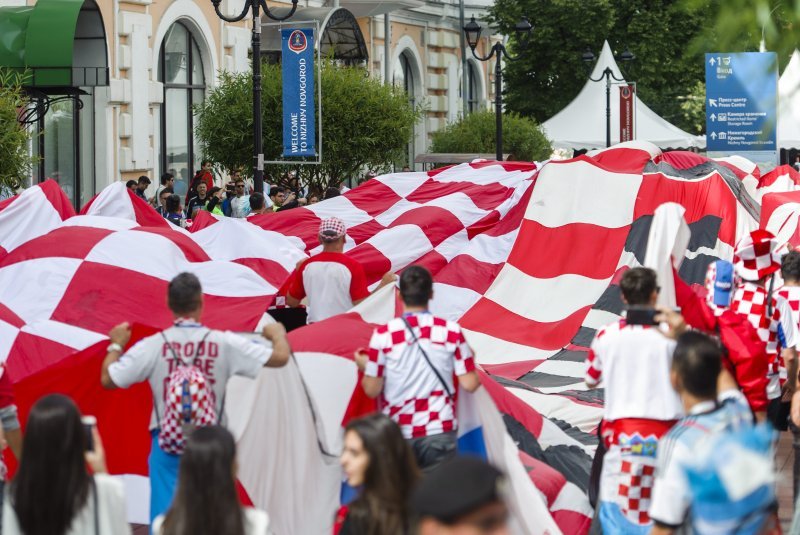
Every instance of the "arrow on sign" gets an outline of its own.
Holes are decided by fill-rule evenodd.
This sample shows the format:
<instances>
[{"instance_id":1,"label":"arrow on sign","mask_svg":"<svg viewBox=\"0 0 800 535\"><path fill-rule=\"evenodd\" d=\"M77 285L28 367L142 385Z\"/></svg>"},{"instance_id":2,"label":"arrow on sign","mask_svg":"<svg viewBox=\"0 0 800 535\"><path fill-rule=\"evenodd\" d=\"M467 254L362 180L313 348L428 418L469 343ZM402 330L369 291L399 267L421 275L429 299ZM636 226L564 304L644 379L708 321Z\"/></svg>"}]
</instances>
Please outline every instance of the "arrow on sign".
<instances>
[{"instance_id":1,"label":"arrow on sign","mask_svg":"<svg viewBox=\"0 0 800 535\"><path fill-rule=\"evenodd\" d=\"M709 99L709 105L712 107L717 107L717 104L716 99Z\"/></svg>"},{"instance_id":2,"label":"arrow on sign","mask_svg":"<svg viewBox=\"0 0 800 535\"><path fill-rule=\"evenodd\" d=\"M712 132L711 135L712 139L716 139L717 137L716 133L714 132Z\"/></svg>"},{"instance_id":3,"label":"arrow on sign","mask_svg":"<svg viewBox=\"0 0 800 535\"><path fill-rule=\"evenodd\" d=\"M716 63L714 58L712 57L709 61L710 65L712 66L716 65L714 64Z\"/></svg>"},{"instance_id":4,"label":"arrow on sign","mask_svg":"<svg viewBox=\"0 0 800 535\"><path fill-rule=\"evenodd\" d=\"M712 113L710 117L712 121L716 121L716 115Z\"/></svg>"}]
</instances>

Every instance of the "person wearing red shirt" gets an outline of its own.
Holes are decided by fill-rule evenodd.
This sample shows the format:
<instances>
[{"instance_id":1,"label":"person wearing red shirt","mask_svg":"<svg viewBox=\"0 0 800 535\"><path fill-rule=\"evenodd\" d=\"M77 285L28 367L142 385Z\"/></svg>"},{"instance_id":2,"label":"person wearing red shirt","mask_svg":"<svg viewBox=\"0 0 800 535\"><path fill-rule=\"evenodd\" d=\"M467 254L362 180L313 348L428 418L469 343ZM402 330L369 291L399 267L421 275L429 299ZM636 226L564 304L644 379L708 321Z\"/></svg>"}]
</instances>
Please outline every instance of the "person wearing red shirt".
<instances>
[{"instance_id":1,"label":"person wearing red shirt","mask_svg":"<svg viewBox=\"0 0 800 535\"><path fill-rule=\"evenodd\" d=\"M209 160L202 160L201 169L197 172L193 178L186 196L185 202L187 203L191 198L197 194L197 186L201 183L205 183L207 191L210 191L213 186L214 188L214 181L212 171L212 162Z\"/></svg>"},{"instance_id":2,"label":"person wearing red shirt","mask_svg":"<svg viewBox=\"0 0 800 535\"><path fill-rule=\"evenodd\" d=\"M360 263L343 253L344 249L346 229L344 222L337 218L332 217L322 220L319 230L319 240L323 247L323 251L301 263L293 275L286 297L286 304L291 307L298 307L305 297L308 302L308 323L314 323L345 312L362 301L370 295L364 270ZM383 278L379 288L394 281L395 276L388 272Z\"/></svg>"}]
</instances>

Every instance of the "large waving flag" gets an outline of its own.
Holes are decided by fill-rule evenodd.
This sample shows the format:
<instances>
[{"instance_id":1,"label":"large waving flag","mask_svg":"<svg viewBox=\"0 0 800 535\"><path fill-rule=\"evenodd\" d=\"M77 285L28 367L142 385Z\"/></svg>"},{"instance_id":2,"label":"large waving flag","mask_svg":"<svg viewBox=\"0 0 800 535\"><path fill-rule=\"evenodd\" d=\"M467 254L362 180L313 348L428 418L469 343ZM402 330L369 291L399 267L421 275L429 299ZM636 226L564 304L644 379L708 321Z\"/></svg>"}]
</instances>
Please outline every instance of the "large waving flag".
<instances>
[{"instance_id":1,"label":"large waving flag","mask_svg":"<svg viewBox=\"0 0 800 535\"><path fill-rule=\"evenodd\" d=\"M592 514L585 494L603 401L603 389L587 391L582 381L586 350L597 328L618 318L622 308L617 282L625 269L645 263L653 214L665 203L680 204L691 233L679 274L689 283L701 283L708 263L717 258L730 259L737 238L756 227L762 214L759 184L779 189L793 181L770 180L744 159L711 160L691 153L662 153L649 143L631 142L569 160L542 164L475 162L426 173L406 173L379 177L341 196L313 206L236 221L202 214L187 234L140 218L128 191L109 190L93 201L94 215L30 220L25 209L6 219L0 204L0 226L26 222L26 233L4 243L0 261L0 360L6 359L24 412L39 395L54 390L71 394L85 411L98 414L112 472L125 476L132 497L131 519L147 517L134 503L146 503L146 421L150 402L146 385L122 392L102 392L98 379L107 330L120 321L135 321L146 329L163 328L170 322L164 303L165 283L180 270L199 274L207 302L204 322L213 327L252 332L296 263L318 249L317 230L321 218L336 215L348 224L347 253L364 264L371 284L414 263L425 265L435 276L433 312L460 322L483 370L485 390L460 407L462 442L481 443L488 457L510 474L515 527L518 533L586 533ZM240 452L242 488L249 500L270 512L278 533L327 533L339 502L341 474L335 459L344 422L375 408L360 390L352 349L365 345L373 328L395 315L400 305L392 287L386 287L346 314L291 332L297 363L281 370L265 370L257 381L233 379L226 407ZM8 204L26 202L53 211L43 187L34 187Z\"/></svg>"}]
</instances>

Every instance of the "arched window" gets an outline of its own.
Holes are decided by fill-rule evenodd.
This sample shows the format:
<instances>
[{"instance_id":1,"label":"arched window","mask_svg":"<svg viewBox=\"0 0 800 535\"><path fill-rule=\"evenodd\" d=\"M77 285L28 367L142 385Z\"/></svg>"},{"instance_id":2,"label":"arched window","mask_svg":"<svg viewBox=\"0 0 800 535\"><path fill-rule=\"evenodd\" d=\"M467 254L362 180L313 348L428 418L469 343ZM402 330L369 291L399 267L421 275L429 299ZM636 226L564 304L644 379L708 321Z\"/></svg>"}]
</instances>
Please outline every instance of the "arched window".
<instances>
[{"instance_id":1,"label":"arched window","mask_svg":"<svg viewBox=\"0 0 800 535\"><path fill-rule=\"evenodd\" d=\"M480 78L475 65L472 61L468 61L467 64L467 100L467 106L468 114L478 110L480 106Z\"/></svg>"},{"instance_id":2,"label":"arched window","mask_svg":"<svg viewBox=\"0 0 800 535\"><path fill-rule=\"evenodd\" d=\"M393 77L393 83L398 86L403 87L408 96L409 102L412 106L416 106L416 89L414 75L413 60L407 51L400 54L399 58L394 70ZM407 165L413 168L414 164L415 151L414 148L417 131L415 125L413 131L411 140L409 143L406 160L399 163L403 166Z\"/></svg>"},{"instance_id":3,"label":"arched window","mask_svg":"<svg viewBox=\"0 0 800 535\"><path fill-rule=\"evenodd\" d=\"M175 192L182 195L186 192L194 172L199 169L202 156L194 132L193 106L203 102L206 88L202 59L199 46L189 30L183 23L177 22L168 29L161 48L159 60L159 79L164 85L164 99L161 115L161 168L163 172L172 172L175 177Z\"/></svg>"}]
</instances>

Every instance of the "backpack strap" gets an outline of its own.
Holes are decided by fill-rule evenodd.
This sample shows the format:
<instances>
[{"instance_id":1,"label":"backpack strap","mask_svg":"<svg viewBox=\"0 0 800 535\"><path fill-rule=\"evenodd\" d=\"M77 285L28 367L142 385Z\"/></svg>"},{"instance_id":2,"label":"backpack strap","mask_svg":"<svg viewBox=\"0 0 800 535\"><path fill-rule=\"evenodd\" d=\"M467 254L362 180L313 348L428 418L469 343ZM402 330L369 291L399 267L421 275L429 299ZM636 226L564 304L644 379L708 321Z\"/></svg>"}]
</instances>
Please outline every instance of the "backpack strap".
<instances>
[{"instance_id":1,"label":"backpack strap","mask_svg":"<svg viewBox=\"0 0 800 535\"><path fill-rule=\"evenodd\" d=\"M453 398L454 396L447 384L437 369L432 363L429 357L419 342L419 340L410 324L402 315L400 319L401 319L410 332L414 340L414 344L416 344L423 356L425 360L443 387L448 397Z\"/></svg>"}]
</instances>

